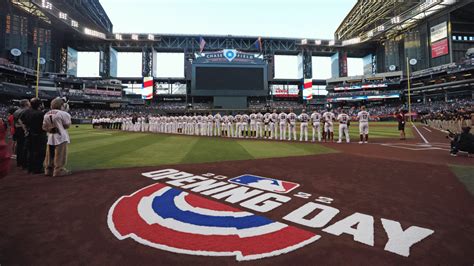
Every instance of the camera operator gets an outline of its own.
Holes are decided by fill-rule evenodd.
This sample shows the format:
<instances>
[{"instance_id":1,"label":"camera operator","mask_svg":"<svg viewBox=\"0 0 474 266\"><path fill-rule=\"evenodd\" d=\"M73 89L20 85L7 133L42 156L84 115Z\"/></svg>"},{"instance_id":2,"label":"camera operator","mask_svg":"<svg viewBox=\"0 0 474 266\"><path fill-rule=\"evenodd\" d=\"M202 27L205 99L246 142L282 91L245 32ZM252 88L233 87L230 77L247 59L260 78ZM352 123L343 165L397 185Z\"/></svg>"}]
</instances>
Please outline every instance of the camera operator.
<instances>
[{"instance_id":1,"label":"camera operator","mask_svg":"<svg viewBox=\"0 0 474 266\"><path fill-rule=\"evenodd\" d=\"M474 135L470 133L471 127L463 127L462 129L462 133L460 134L455 134L451 132L450 133L448 137L451 141L451 155L453 156L457 156L457 153L460 151L468 152L469 157L473 155L474 153Z\"/></svg>"},{"instance_id":2,"label":"camera operator","mask_svg":"<svg viewBox=\"0 0 474 266\"><path fill-rule=\"evenodd\" d=\"M43 117L44 119L43 104L39 98L34 98L30 100L31 109L26 110L22 116L22 120L28 133L26 145L28 157L28 173L39 174L43 173L43 164L45 156L47 139L46 132L42 129Z\"/></svg>"},{"instance_id":3,"label":"camera operator","mask_svg":"<svg viewBox=\"0 0 474 266\"><path fill-rule=\"evenodd\" d=\"M71 124L71 117L68 112L69 107L67 103L66 99L57 97L51 103L51 111L45 114L42 127L48 134L46 153L46 157L44 162L45 170L45 175L56 177L72 174L65 167L67 160L67 146L70 140L67 130Z\"/></svg>"}]
</instances>

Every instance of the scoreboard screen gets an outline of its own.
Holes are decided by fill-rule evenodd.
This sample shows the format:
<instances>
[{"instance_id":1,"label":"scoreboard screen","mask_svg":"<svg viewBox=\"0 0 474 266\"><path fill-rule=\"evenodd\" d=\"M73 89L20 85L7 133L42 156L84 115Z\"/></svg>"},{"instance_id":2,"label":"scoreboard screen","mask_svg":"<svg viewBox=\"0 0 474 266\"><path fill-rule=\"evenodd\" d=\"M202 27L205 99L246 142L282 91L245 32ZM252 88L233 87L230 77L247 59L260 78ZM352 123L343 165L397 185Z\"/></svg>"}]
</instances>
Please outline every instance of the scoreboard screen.
<instances>
[{"instance_id":1,"label":"scoreboard screen","mask_svg":"<svg viewBox=\"0 0 474 266\"><path fill-rule=\"evenodd\" d=\"M195 74L195 90L217 90L240 91L262 91L266 89L266 83L264 67L196 67Z\"/></svg>"}]
</instances>

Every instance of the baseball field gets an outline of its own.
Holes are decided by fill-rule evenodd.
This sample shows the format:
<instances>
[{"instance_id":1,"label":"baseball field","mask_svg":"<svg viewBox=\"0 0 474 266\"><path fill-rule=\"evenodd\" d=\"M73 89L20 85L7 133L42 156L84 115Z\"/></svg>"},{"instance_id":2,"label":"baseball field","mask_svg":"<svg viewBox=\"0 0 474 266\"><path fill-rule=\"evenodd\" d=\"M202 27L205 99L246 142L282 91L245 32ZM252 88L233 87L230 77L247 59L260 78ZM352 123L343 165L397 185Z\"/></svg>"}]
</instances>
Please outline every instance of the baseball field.
<instances>
[{"instance_id":1,"label":"baseball field","mask_svg":"<svg viewBox=\"0 0 474 266\"><path fill-rule=\"evenodd\" d=\"M407 127L407 141L399 141L395 123L371 123L369 144L358 144L358 124L351 125L351 144L318 143L153 134L92 129L88 124L70 128L69 165L74 175L59 178L32 176L13 168L11 174L0 181L0 265L56 265L60 264L97 265L191 265L261 264L266 265L322 264L390 265L410 264L429 265L472 265L474 259L474 159L462 154L457 157L449 157L449 145L443 133L420 124Z\"/></svg>"}]
</instances>

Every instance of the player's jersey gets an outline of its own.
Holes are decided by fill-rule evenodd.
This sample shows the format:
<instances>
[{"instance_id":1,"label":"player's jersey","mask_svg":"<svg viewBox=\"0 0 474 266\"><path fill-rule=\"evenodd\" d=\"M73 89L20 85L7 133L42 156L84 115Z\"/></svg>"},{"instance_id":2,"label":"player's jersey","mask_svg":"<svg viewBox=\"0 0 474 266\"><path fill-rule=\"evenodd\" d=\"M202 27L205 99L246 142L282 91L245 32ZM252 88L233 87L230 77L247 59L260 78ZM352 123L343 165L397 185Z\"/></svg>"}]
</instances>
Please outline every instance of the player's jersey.
<instances>
[{"instance_id":1,"label":"player's jersey","mask_svg":"<svg viewBox=\"0 0 474 266\"><path fill-rule=\"evenodd\" d=\"M248 123L248 122L250 118L248 115L244 114L243 116L242 114L242 122L244 123Z\"/></svg>"},{"instance_id":2,"label":"player's jersey","mask_svg":"<svg viewBox=\"0 0 474 266\"><path fill-rule=\"evenodd\" d=\"M212 115L208 115L207 119L208 123L212 123L214 120L214 116Z\"/></svg>"},{"instance_id":3,"label":"player's jersey","mask_svg":"<svg viewBox=\"0 0 474 266\"><path fill-rule=\"evenodd\" d=\"M320 123L321 118L321 114L317 112L313 112L311 115L311 119L313 123Z\"/></svg>"},{"instance_id":4,"label":"player's jersey","mask_svg":"<svg viewBox=\"0 0 474 266\"><path fill-rule=\"evenodd\" d=\"M287 118L291 124L292 124L296 123L297 117L297 115L296 114L292 112L293 113L289 113L287 117Z\"/></svg>"},{"instance_id":5,"label":"player's jersey","mask_svg":"<svg viewBox=\"0 0 474 266\"><path fill-rule=\"evenodd\" d=\"M258 113L257 112L256 117L257 122L261 122L259 123L263 122L264 116L262 113Z\"/></svg>"},{"instance_id":6,"label":"player's jersey","mask_svg":"<svg viewBox=\"0 0 474 266\"><path fill-rule=\"evenodd\" d=\"M242 122L242 115L236 115L235 117L235 121L238 122Z\"/></svg>"},{"instance_id":7,"label":"player's jersey","mask_svg":"<svg viewBox=\"0 0 474 266\"><path fill-rule=\"evenodd\" d=\"M272 113L270 117L270 121L271 123L275 123L277 122L279 117L277 113Z\"/></svg>"},{"instance_id":8,"label":"player's jersey","mask_svg":"<svg viewBox=\"0 0 474 266\"><path fill-rule=\"evenodd\" d=\"M228 116L224 115L223 117L222 115L221 121L225 124L229 122L229 120Z\"/></svg>"},{"instance_id":9,"label":"player's jersey","mask_svg":"<svg viewBox=\"0 0 474 266\"><path fill-rule=\"evenodd\" d=\"M229 123L233 123L235 121L235 117L231 115L229 115L228 117L227 115L228 121Z\"/></svg>"},{"instance_id":10,"label":"player's jersey","mask_svg":"<svg viewBox=\"0 0 474 266\"><path fill-rule=\"evenodd\" d=\"M216 114L214 117L215 124L216 123L221 123L222 119L222 116L220 114Z\"/></svg>"},{"instance_id":11,"label":"player's jersey","mask_svg":"<svg viewBox=\"0 0 474 266\"><path fill-rule=\"evenodd\" d=\"M332 123L335 118L335 117L334 113L330 112L326 112L323 114L323 118L326 123Z\"/></svg>"},{"instance_id":12,"label":"player's jersey","mask_svg":"<svg viewBox=\"0 0 474 266\"><path fill-rule=\"evenodd\" d=\"M299 120L303 123L307 123L310 119L309 115L306 113L302 113L301 115L300 113Z\"/></svg>"},{"instance_id":13,"label":"player's jersey","mask_svg":"<svg viewBox=\"0 0 474 266\"><path fill-rule=\"evenodd\" d=\"M368 112L366 111L360 111L357 116L357 117L360 123L361 122L369 122L369 118L370 116Z\"/></svg>"},{"instance_id":14,"label":"player's jersey","mask_svg":"<svg viewBox=\"0 0 474 266\"><path fill-rule=\"evenodd\" d=\"M269 124L271 120L271 116L273 116L269 113L265 113L267 114L263 115L263 121L265 124Z\"/></svg>"},{"instance_id":15,"label":"player's jersey","mask_svg":"<svg viewBox=\"0 0 474 266\"><path fill-rule=\"evenodd\" d=\"M348 123L350 119L348 115L346 114L339 114L337 118L337 119L340 123L341 124L346 124Z\"/></svg>"},{"instance_id":16,"label":"player's jersey","mask_svg":"<svg viewBox=\"0 0 474 266\"><path fill-rule=\"evenodd\" d=\"M253 114L250 114L249 119L250 117L250 121L252 124L256 122L257 116L255 113L251 113Z\"/></svg>"},{"instance_id":17,"label":"player's jersey","mask_svg":"<svg viewBox=\"0 0 474 266\"><path fill-rule=\"evenodd\" d=\"M281 123L286 124L287 114L282 112L282 113L279 114L278 118L280 122Z\"/></svg>"}]
</instances>

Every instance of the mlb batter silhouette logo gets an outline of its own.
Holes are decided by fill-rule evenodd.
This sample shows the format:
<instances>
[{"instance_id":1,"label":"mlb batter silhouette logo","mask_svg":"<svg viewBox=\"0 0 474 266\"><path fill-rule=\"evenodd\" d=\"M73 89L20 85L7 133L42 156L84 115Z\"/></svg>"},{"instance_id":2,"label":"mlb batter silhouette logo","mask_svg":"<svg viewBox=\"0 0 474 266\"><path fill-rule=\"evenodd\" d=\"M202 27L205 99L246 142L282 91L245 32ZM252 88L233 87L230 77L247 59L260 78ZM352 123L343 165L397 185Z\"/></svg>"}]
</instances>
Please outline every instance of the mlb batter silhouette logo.
<instances>
[{"instance_id":1,"label":"mlb batter silhouette logo","mask_svg":"<svg viewBox=\"0 0 474 266\"><path fill-rule=\"evenodd\" d=\"M157 183L139 190L131 195L122 197L113 204L108 215L108 225L113 234L121 240L130 238L144 245L167 251L184 254L208 256L234 256L238 261L251 260L274 256L290 252L318 240L320 236L304 230L217 202L167 186L163 184ZM269 181L264 179L264 183Z\"/></svg>"},{"instance_id":2,"label":"mlb batter silhouette logo","mask_svg":"<svg viewBox=\"0 0 474 266\"><path fill-rule=\"evenodd\" d=\"M262 177L254 175L246 174L247 175L242 175L238 177L230 179L229 182L246 186L260 189L272 192L281 193L287 193L293 190L299 186L299 184L291 182L270 178Z\"/></svg>"}]
</instances>

